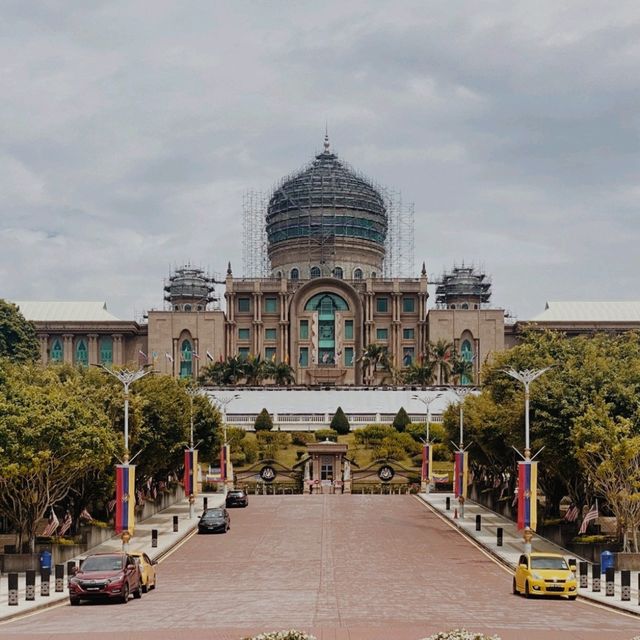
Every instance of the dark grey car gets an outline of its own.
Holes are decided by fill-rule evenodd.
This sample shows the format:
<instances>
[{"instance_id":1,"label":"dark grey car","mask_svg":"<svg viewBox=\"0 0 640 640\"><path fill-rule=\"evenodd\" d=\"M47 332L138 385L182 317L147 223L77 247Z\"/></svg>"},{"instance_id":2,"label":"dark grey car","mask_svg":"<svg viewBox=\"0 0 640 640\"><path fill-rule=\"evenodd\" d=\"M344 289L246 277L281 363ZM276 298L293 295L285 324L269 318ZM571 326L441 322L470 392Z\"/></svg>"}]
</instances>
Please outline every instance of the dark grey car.
<instances>
[{"instance_id":1,"label":"dark grey car","mask_svg":"<svg viewBox=\"0 0 640 640\"><path fill-rule=\"evenodd\" d=\"M204 511L198 524L198 533L213 533L217 532L226 533L230 527L230 518L226 508L212 508Z\"/></svg>"}]
</instances>

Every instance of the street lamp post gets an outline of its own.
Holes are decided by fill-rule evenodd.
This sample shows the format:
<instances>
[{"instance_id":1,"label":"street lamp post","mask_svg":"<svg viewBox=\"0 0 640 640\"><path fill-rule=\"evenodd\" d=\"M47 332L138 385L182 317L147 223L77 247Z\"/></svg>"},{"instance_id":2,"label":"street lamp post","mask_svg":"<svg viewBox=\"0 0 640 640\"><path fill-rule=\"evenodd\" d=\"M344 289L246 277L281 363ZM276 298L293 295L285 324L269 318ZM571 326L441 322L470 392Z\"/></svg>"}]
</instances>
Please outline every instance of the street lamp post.
<instances>
[{"instance_id":1,"label":"street lamp post","mask_svg":"<svg viewBox=\"0 0 640 640\"><path fill-rule=\"evenodd\" d=\"M438 392L434 395L430 396L421 396L417 394L412 395L412 399L418 400L425 405L426 411L426 445L430 447L430 422L431 416L430 411L430 407L433 402L442 395L442 392ZM424 480L424 485L421 489L426 493L428 493L431 479L431 474L430 461L427 461L429 467L427 476Z\"/></svg>"},{"instance_id":2,"label":"street lamp post","mask_svg":"<svg viewBox=\"0 0 640 640\"><path fill-rule=\"evenodd\" d=\"M240 394L236 394L228 396L213 396L216 405L220 408L222 413L223 433L223 447L227 447L227 406L234 400L239 398ZM224 473L225 480L224 485L225 495L227 491L227 486L226 467ZM225 464L226 466L226 459Z\"/></svg>"},{"instance_id":3,"label":"street lamp post","mask_svg":"<svg viewBox=\"0 0 640 640\"><path fill-rule=\"evenodd\" d=\"M530 387L531 383L551 368L546 366L545 368L536 370L532 369L518 370L511 368L504 370L506 374L522 383L525 390L525 438L524 463L519 464L537 465L537 463L532 463L530 444L530 421L529 417L530 399ZM533 535L533 531L529 524L525 523L523 535L525 546L525 553L531 553L531 542ZM519 482L519 493L526 490L529 494L529 501L535 501L537 497L537 488L534 486L526 488L521 486Z\"/></svg>"},{"instance_id":4,"label":"street lamp post","mask_svg":"<svg viewBox=\"0 0 640 640\"><path fill-rule=\"evenodd\" d=\"M200 392L198 387L190 385L185 389L190 399L190 433L189 448L192 453L194 450L194 429L193 406L193 400ZM195 497L193 492L190 492L188 497L189 505L189 518L192 519L194 515L194 511ZM195 474L195 469L191 473ZM195 484L195 476L193 478Z\"/></svg>"},{"instance_id":5,"label":"street lamp post","mask_svg":"<svg viewBox=\"0 0 640 640\"><path fill-rule=\"evenodd\" d=\"M463 483L466 483L466 474L467 454L464 449L464 398L474 390L469 387L458 387L453 389L459 400L459 442L457 455L460 459L459 463L460 467L459 473L461 473L463 478ZM464 509L466 486L461 486L458 498L460 506L460 518L464 518ZM455 482L459 482L459 478L455 477Z\"/></svg>"}]
</instances>

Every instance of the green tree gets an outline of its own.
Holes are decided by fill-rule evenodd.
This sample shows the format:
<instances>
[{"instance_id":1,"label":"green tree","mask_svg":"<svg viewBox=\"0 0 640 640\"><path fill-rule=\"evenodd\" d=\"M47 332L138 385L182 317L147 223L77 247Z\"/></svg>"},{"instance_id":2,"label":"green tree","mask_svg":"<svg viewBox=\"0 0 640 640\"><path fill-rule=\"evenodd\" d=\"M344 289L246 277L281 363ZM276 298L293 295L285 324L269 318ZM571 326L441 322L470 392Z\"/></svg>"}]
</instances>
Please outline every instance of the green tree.
<instances>
[{"instance_id":1,"label":"green tree","mask_svg":"<svg viewBox=\"0 0 640 640\"><path fill-rule=\"evenodd\" d=\"M12 361L19 362L36 361L39 357L39 344L34 324L26 320L17 306L0 298L0 358L7 358Z\"/></svg>"},{"instance_id":2,"label":"green tree","mask_svg":"<svg viewBox=\"0 0 640 640\"><path fill-rule=\"evenodd\" d=\"M441 385L448 383L451 372L450 356L451 357L452 344L444 339L440 339L434 344L430 342L430 351L438 371L438 383Z\"/></svg>"},{"instance_id":3,"label":"green tree","mask_svg":"<svg viewBox=\"0 0 640 640\"><path fill-rule=\"evenodd\" d=\"M399 432L403 432L407 425L411 424L411 420L403 406L401 407L394 418L393 423L393 427Z\"/></svg>"},{"instance_id":4,"label":"green tree","mask_svg":"<svg viewBox=\"0 0 640 640\"><path fill-rule=\"evenodd\" d=\"M347 417L344 413L340 406L338 407L332 419L330 424L330 428L336 431L340 435L345 435L349 433L350 429L350 425Z\"/></svg>"},{"instance_id":5,"label":"green tree","mask_svg":"<svg viewBox=\"0 0 640 640\"><path fill-rule=\"evenodd\" d=\"M388 351L385 346L374 343L367 345L360 359L361 365L363 369L363 376L366 382L371 383L375 382L377 372L379 367L384 371L389 371L391 367Z\"/></svg>"},{"instance_id":6,"label":"green tree","mask_svg":"<svg viewBox=\"0 0 640 640\"><path fill-rule=\"evenodd\" d=\"M433 360L424 360L420 362L414 362L403 372L402 376L406 384L415 384L423 386L432 385L436 376L436 362Z\"/></svg>"},{"instance_id":7,"label":"green tree","mask_svg":"<svg viewBox=\"0 0 640 640\"><path fill-rule=\"evenodd\" d=\"M277 386L286 386L295 382L294 370L288 363L282 362L277 363L267 362L267 377L272 378Z\"/></svg>"},{"instance_id":8,"label":"green tree","mask_svg":"<svg viewBox=\"0 0 640 640\"><path fill-rule=\"evenodd\" d=\"M453 350L451 361L451 374L454 384L460 384L467 380L473 380L474 374L473 362L465 359L459 354Z\"/></svg>"},{"instance_id":9,"label":"green tree","mask_svg":"<svg viewBox=\"0 0 640 640\"><path fill-rule=\"evenodd\" d=\"M256 418L254 423L254 427L256 432L261 431L271 431L273 428L273 424L272 419L269 413L266 408L263 408Z\"/></svg>"}]
</instances>

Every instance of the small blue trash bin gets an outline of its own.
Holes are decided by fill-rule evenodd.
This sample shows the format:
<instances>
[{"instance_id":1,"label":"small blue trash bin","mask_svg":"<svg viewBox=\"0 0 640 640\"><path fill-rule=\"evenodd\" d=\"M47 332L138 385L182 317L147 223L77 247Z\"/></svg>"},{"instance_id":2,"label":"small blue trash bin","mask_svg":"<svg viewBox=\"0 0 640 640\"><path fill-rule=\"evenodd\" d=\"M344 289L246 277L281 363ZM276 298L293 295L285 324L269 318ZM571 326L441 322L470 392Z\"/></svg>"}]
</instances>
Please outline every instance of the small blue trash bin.
<instances>
[{"instance_id":1,"label":"small blue trash bin","mask_svg":"<svg viewBox=\"0 0 640 640\"><path fill-rule=\"evenodd\" d=\"M46 569L51 570L52 564L52 556L51 552L47 550L40 551L39 561L41 570Z\"/></svg>"},{"instance_id":2,"label":"small blue trash bin","mask_svg":"<svg viewBox=\"0 0 640 640\"><path fill-rule=\"evenodd\" d=\"M601 552L600 556L601 564L601 573L606 573L607 568L614 568L615 559L615 555L613 552L605 550L605 551Z\"/></svg>"}]
</instances>

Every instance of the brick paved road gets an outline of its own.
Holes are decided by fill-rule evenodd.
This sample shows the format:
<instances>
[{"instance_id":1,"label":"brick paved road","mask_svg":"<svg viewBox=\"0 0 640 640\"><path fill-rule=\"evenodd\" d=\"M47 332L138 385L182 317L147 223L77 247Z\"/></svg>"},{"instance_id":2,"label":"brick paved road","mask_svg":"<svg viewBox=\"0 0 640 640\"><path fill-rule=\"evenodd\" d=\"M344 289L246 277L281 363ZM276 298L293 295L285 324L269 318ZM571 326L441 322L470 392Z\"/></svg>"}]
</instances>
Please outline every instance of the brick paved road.
<instances>
[{"instance_id":1,"label":"brick paved road","mask_svg":"<svg viewBox=\"0 0 640 640\"><path fill-rule=\"evenodd\" d=\"M640 617L626 616L577 601L529 600L511 595L511 577L412 496L252 496L249 508L231 511L232 527L227 535L194 536L161 563L158 589L129 604L86 605L75 609L65 605L0 627L0 639L47 639L109 637L147 639L211 638L236 640L251 632L295 627L314 632L321 640L416 640L438 630L460 627L499 634L504 640L542 638L627 640L640 631Z\"/></svg>"}]
</instances>

